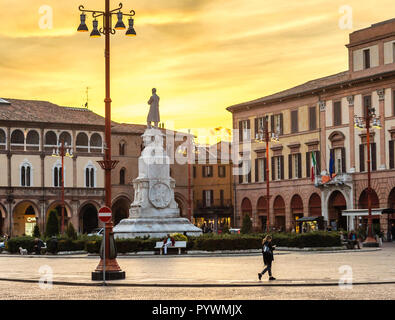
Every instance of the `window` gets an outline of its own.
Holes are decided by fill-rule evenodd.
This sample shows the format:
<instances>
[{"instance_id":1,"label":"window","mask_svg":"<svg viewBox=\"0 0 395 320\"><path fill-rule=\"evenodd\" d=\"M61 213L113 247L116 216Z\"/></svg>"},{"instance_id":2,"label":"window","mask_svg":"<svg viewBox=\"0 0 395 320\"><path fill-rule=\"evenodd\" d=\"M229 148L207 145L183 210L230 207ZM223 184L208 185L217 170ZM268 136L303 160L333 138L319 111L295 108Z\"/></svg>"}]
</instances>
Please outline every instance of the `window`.
<instances>
[{"instance_id":1,"label":"window","mask_svg":"<svg viewBox=\"0 0 395 320\"><path fill-rule=\"evenodd\" d=\"M290 154L289 157L289 164L288 162L289 168L289 179L293 179L302 178L302 172L301 167L302 169L301 157L301 153L296 153L298 154Z\"/></svg>"},{"instance_id":2,"label":"window","mask_svg":"<svg viewBox=\"0 0 395 320\"><path fill-rule=\"evenodd\" d=\"M72 141L70 133L66 132L62 132L59 137L59 141L63 141L65 144L66 145L70 147L71 145L72 147Z\"/></svg>"},{"instance_id":3,"label":"window","mask_svg":"<svg viewBox=\"0 0 395 320\"><path fill-rule=\"evenodd\" d=\"M321 171L320 160L320 151L309 151L311 152L306 152L306 176L310 178L311 177L312 165L313 165L312 160L312 153L314 153L315 163L316 161L316 166L314 170L314 174L315 176L320 175Z\"/></svg>"},{"instance_id":4,"label":"window","mask_svg":"<svg viewBox=\"0 0 395 320\"><path fill-rule=\"evenodd\" d=\"M363 97L363 108L362 113L364 117L366 114L366 108L371 108L372 105L371 100L371 95L368 95Z\"/></svg>"},{"instance_id":5,"label":"window","mask_svg":"<svg viewBox=\"0 0 395 320\"><path fill-rule=\"evenodd\" d=\"M298 132L298 110L295 110L291 111L291 133L295 133Z\"/></svg>"},{"instance_id":6,"label":"window","mask_svg":"<svg viewBox=\"0 0 395 320\"><path fill-rule=\"evenodd\" d=\"M56 187L61 187L62 185L62 167L60 162L57 162L53 168L53 186Z\"/></svg>"},{"instance_id":7,"label":"window","mask_svg":"<svg viewBox=\"0 0 395 320\"><path fill-rule=\"evenodd\" d=\"M367 160L366 162L367 156L367 144L360 144L359 146L360 166L360 172L364 172L367 171ZM377 160L376 149L376 143L371 143L370 146L370 159L371 159L370 163L370 167L371 171L376 171L377 169L377 165L376 158Z\"/></svg>"},{"instance_id":8,"label":"window","mask_svg":"<svg viewBox=\"0 0 395 320\"><path fill-rule=\"evenodd\" d=\"M96 169L91 162L89 162L85 169L85 187L89 188L93 188L96 187Z\"/></svg>"},{"instance_id":9,"label":"window","mask_svg":"<svg viewBox=\"0 0 395 320\"><path fill-rule=\"evenodd\" d=\"M341 148L335 148L330 150L332 158L333 156L334 162L334 173L337 174L345 173L346 172L345 155L345 148L343 147Z\"/></svg>"},{"instance_id":10,"label":"window","mask_svg":"<svg viewBox=\"0 0 395 320\"><path fill-rule=\"evenodd\" d=\"M24 136L23 132L20 130L14 130L11 135L11 149L16 150L24 150L25 137Z\"/></svg>"},{"instance_id":11,"label":"window","mask_svg":"<svg viewBox=\"0 0 395 320\"><path fill-rule=\"evenodd\" d=\"M119 145L119 154L120 156L124 156L125 154L125 142L120 142Z\"/></svg>"},{"instance_id":12,"label":"window","mask_svg":"<svg viewBox=\"0 0 395 320\"><path fill-rule=\"evenodd\" d=\"M284 156L275 156L277 157L272 157L272 180L280 180L284 179Z\"/></svg>"},{"instance_id":13,"label":"window","mask_svg":"<svg viewBox=\"0 0 395 320\"><path fill-rule=\"evenodd\" d=\"M366 49L364 50L363 51L363 57L364 69L366 69L370 68L370 49Z\"/></svg>"},{"instance_id":14,"label":"window","mask_svg":"<svg viewBox=\"0 0 395 320\"><path fill-rule=\"evenodd\" d=\"M389 167L390 169L394 169L395 167L395 163L394 144L395 141L394 140L390 140L389 143Z\"/></svg>"},{"instance_id":15,"label":"window","mask_svg":"<svg viewBox=\"0 0 395 320\"><path fill-rule=\"evenodd\" d=\"M57 144L57 135L52 131L47 131L45 135L45 146L52 147L56 146Z\"/></svg>"},{"instance_id":16,"label":"window","mask_svg":"<svg viewBox=\"0 0 395 320\"><path fill-rule=\"evenodd\" d=\"M220 205L223 206L224 206L224 190L220 190Z\"/></svg>"},{"instance_id":17,"label":"window","mask_svg":"<svg viewBox=\"0 0 395 320\"><path fill-rule=\"evenodd\" d=\"M225 177L226 175L226 167L224 166L218 166L218 176L221 177Z\"/></svg>"},{"instance_id":18,"label":"window","mask_svg":"<svg viewBox=\"0 0 395 320\"><path fill-rule=\"evenodd\" d=\"M213 166L203 166L202 169L202 173L203 177L213 177Z\"/></svg>"},{"instance_id":19,"label":"window","mask_svg":"<svg viewBox=\"0 0 395 320\"><path fill-rule=\"evenodd\" d=\"M310 130L314 130L317 129L316 108L315 106L309 108L309 128Z\"/></svg>"},{"instance_id":20,"label":"window","mask_svg":"<svg viewBox=\"0 0 395 320\"><path fill-rule=\"evenodd\" d=\"M251 139L250 134L250 120L241 120L243 121L239 121L239 142L245 141L249 141Z\"/></svg>"},{"instance_id":21,"label":"window","mask_svg":"<svg viewBox=\"0 0 395 320\"><path fill-rule=\"evenodd\" d=\"M101 152L102 148L102 138L98 133L95 133L91 136L90 141L90 151L95 152Z\"/></svg>"},{"instance_id":22,"label":"window","mask_svg":"<svg viewBox=\"0 0 395 320\"><path fill-rule=\"evenodd\" d=\"M125 177L126 169L124 168L123 167L120 171L120 185L124 185L125 183Z\"/></svg>"},{"instance_id":23,"label":"window","mask_svg":"<svg viewBox=\"0 0 395 320\"><path fill-rule=\"evenodd\" d=\"M193 178L196 178L196 166L193 166Z\"/></svg>"},{"instance_id":24,"label":"window","mask_svg":"<svg viewBox=\"0 0 395 320\"><path fill-rule=\"evenodd\" d=\"M334 101L333 112L333 124L334 126L338 126L342 124L341 109L341 102L339 101L335 102Z\"/></svg>"},{"instance_id":25,"label":"window","mask_svg":"<svg viewBox=\"0 0 395 320\"><path fill-rule=\"evenodd\" d=\"M284 134L283 133L283 115L281 114L276 114L271 117L271 128L272 132L276 132L280 135Z\"/></svg>"},{"instance_id":26,"label":"window","mask_svg":"<svg viewBox=\"0 0 395 320\"><path fill-rule=\"evenodd\" d=\"M76 150L80 152L88 152L88 137L85 133L81 132L77 135L76 144Z\"/></svg>"},{"instance_id":27,"label":"window","mask_svg":"<svg viewBox=\"0 0 395 320\"><path fill-rule=\"evenodd\" d=\"M266 181L265 177L266 175L266 158L259 158L257 159L256 160L256 169L255 167L256 173L256 182L261 182Z\"/></svg>"},{"instance_id":28,"label":"window","mask_svg":"<svg viewBox=\"0 0 395 320\"><path fill-rule=\"evenodd\" d=\"M4 130L0 129L0 150L2 150L6 149L6 135Z\"/></svg>"},{"instance_id":29,"label":"window","mask_svg":"<svg viewBox=\"0 0 395 320\"><path fill-rule=\"evenodd\" d=\"M20 170L20 178L21 186L24 187L28 187L32 186L32 167L30 163L26 161L21 165Z\"/></svg>"},{"instance_id":30,"label":"window","mask_svg":"<svg viewBox=\"0 0 395 320\"><path fill-rule=\"evenodd\" d=\"M211 207L213 203L213 190L204 190L203 193L203 201L204 207Z\"/></svg>"},{"instance_id":31,"label":"window","mask_svg":"<svg viewBox=\"0 0 395 320\"><path fill-rule=\"evenodd\" d=\"M392 108L393 106L392 115L395 116L395 90L393 90L392 99L392 103L393 105Z\"/></svg>"}]
</instances>

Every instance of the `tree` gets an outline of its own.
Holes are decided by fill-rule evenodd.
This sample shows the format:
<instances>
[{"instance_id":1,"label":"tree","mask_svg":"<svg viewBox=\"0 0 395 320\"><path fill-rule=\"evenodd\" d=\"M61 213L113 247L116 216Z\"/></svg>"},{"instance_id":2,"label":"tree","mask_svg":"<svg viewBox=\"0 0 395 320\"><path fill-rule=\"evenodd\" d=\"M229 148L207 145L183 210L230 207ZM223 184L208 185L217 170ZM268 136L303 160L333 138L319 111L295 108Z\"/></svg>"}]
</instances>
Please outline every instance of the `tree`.
<instances>
[{"instance_id":1,"label":"tree","mask_svg":"<svg viewBox=\"0 0 395 320\"><path fill-rule=\"evenodd\" d=\"M246 233L251 233L252 229L252 222L250 216L247 214L245 214L243 218L242 224L241 233L248 234Z\"/></svg>"},{"instance_id":2,"label":"tree","mask_svg":"<svg viewBox=\"0 0 395 320\"><path fill-rule=\"evenodd\" d=\"M33 237L36 238L40 238L41 234L38 226L37 223L34 227L33 232Z\"/></svg>"},{"instance_id":3,"label":"tree","mask_svg":"<svg viewBox=\"0 0 395 320\"><path fill-rule=\"evenodd\" d=\"M47 221L45 233L47 237L57 236L59 233L59 227L58 214L56 210L51 210L49 213Z\"/></svg>"},{"instance_id":4,"label":"tree","mask_svg":"<svg viewBox=\"0 0 395 320\"><path fill-rule=\"evenodd\" d=\"M77 238L77 234L72 223L70 221L67 227L66 232L67 237L73 240L76 240Z\"/></svg>"}]
</instances>

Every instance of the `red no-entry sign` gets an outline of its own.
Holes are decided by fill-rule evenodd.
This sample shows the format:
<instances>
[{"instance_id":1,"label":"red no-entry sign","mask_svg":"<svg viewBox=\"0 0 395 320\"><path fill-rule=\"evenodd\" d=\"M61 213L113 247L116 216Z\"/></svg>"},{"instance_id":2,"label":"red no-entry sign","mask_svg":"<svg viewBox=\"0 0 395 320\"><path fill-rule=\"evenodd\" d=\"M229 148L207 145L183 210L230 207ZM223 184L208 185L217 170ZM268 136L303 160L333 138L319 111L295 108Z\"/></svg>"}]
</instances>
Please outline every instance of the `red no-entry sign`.
<instances>
[{"instance_id":1,"label":"red no-entry sign","mask_svg":"<svg viewBox=\"0 0 395 320\"><path fill-rule=\"evenodd\" d=\"M105 223L107 223L111 220L112 216L112 212L110 208L106 206L100 208L98 214L99 220Z\"/></svg>"}]
</instances>

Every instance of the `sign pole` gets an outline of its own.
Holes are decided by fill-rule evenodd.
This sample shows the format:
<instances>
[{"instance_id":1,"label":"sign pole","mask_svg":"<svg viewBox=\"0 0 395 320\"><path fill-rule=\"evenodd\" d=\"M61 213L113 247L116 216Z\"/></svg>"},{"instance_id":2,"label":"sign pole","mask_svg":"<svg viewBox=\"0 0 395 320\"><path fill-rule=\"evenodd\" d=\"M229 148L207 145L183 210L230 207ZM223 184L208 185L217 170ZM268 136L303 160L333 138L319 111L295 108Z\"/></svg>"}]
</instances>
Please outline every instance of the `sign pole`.
<instances>
[{"instance_id":1,"label":"sign pole","mask_svg":"<svg viewBox=\"0 0 395 320\"><path fill-rule=\"evenodd\" d=\"M105 276L106 276L105 270L106 262L106 250L105 245L104 246L103 255L103 286L106 286L106 280ZM105 221L104 225L103 240L104 244L107 242L106 241L106 224L107 224Z\"/></svg>"}]
</instances>

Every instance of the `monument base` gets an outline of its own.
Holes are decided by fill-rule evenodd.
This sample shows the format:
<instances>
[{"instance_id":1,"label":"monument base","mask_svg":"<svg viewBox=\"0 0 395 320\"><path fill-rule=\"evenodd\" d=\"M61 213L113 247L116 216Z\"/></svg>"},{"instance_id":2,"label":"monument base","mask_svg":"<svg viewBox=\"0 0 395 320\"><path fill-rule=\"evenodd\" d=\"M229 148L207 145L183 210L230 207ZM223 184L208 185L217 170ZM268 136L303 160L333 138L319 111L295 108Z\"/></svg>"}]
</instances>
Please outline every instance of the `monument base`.
<instances>
[{"instance_id":1,"label":"monument base","mask_svg":"<svg viewBox=\"0 0 395 320\"><path fill-rule=\"evenodd\" d=\"M105 280L121 280L125 279L126 276L125 271L106 271L105 274ZM103 281L103 271L96 271L92 272L92 280L95 281Z\"/></svg>"},{"instance_id":2,"label":"monument base","mask_svg":"<svg viewBox=\"0 0 395 320\"><path fill-rule=\"evenodd\" d=\"M124 219L113 229L114 233L114 237L119 239L126 238L144 237L148 236L151 238L163 238L169 234L176 233L185 234L188 236L198 236L202 235L202 230L190 223L189 219L180 217L178 218L142 218Z\"/></svg>"}]
</instances>

